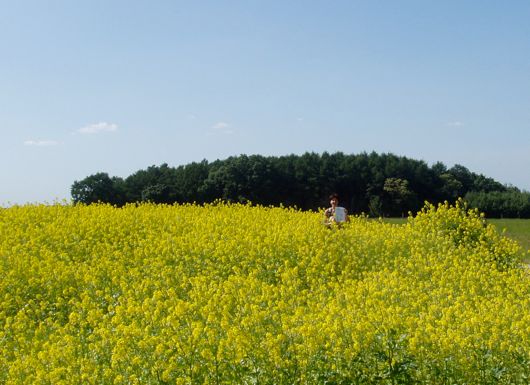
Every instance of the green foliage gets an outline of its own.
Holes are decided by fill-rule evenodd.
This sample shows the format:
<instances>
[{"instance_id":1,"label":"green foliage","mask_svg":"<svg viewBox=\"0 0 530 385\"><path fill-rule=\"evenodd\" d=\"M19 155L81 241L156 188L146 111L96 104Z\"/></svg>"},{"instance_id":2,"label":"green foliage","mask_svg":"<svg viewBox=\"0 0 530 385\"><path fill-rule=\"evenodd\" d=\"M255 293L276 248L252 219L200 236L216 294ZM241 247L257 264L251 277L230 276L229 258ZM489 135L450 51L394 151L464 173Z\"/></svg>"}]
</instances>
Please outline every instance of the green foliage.
<instances>
[{"instance_id":1,"label":"green foliage","mask_svg":"<svg viewBox=\"0 0 530 385\"><path fill-rule=\"evenodd\" d=\"M487 192L483 191L477 192L468 192L464 198L469 202L470 206L478 208L479 210L487 213L489 217L498 218L504 217L519 218L530 218L530 192L521 192L514 189L507 191L497 191Z\"/></svg>"},{"instance_id":2,"label":"green foliage","mask_svg":"<svg viewBox=\"0 0 530 385\"><path fill-rule=\"evenodd\" d=\"M123 188L123 181L119 178L113 177L111 179L107 173L101 172L90 176L80 181L75 181L71 188L71 194L74 202L88 204L93 203L102 202L120 205L120 204L124 203Z\"/></svg>"},{"instance_id":3,"label":"green foliage","mask_svg":"<svg viewBox=\"0 0 530 385\"><path fill-rule=\"evenodd\" d=\"M262 205L293 206L307 210L314 210L328 205L327 196L335 191L341 198L341 205L346 207L350 213L366 212L376 216L402 216L419 210L425 201L436 203L447 200L452 201L473 191L493 193L510 191L506 187L490 178L473 173L463 166L457 165L449 169L444 164L439 162L430 167L425 162L391 154L363 153L356 155L347 155L341 152L316 154L308 152L302 155L292 155L277 157L254 155L233 156L223 160L196 162L174 168L164 164L140 170L125 178L110 178L105 172L92 175L72 185L72 198L75 203L91 203L99 201L120 205L130 202L150 201L156 203L212 202L218 199L230 202L251 202ZM530 212L513 210L509 206L501 209L504 216L530 216ZM480 208L489 214L489 208Z\"/></svg>"}]
</instances>

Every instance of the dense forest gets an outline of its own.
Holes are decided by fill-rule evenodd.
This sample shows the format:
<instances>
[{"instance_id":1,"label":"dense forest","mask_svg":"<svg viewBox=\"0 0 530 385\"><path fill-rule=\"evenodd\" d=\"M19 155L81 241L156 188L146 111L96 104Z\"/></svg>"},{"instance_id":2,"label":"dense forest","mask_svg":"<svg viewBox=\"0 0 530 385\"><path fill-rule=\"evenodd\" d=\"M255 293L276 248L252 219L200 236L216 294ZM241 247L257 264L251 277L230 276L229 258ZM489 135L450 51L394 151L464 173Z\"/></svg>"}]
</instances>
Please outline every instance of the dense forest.
<instances>
[{"instance_id":1,"label":"dense forest","mask_svg":"<svg viewBox=\"0 0 530 385\"><path fill-rule=\"evenodd\" d=\"M372 216L405 216L409 211L416 212L428 201L434 203L465 197L472 207L477 207L491 217L530 217L530 193L500 183L491 178L472 172L462 165L454 165L451 169L439 161L430 167L426 162L392 154L365 153L350 155L339 152L331 154L326 152L283 156L240 155L210 162L205 160L175 167L164 164L140 170L125 178L112 177L102 171L72 184L71 192L74 203L91 203L100 201L120 206L126 203L148 201L159 203L211 202L220 199L232 202L251 202L255 204L294 206L306 210L315 210L328 205L328 194L335 192L341 197L341 204L352 213L366 213Z\"/></svg>"}]
</instances>

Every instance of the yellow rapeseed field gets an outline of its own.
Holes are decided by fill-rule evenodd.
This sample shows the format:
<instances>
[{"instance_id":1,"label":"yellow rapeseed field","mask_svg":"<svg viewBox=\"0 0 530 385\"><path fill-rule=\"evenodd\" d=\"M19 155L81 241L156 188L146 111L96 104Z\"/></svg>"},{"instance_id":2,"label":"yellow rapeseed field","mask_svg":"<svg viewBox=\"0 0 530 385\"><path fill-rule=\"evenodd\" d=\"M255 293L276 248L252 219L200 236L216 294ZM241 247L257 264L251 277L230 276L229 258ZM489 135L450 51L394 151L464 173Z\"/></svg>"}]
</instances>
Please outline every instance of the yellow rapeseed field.
<instances>
[{"instance_id":1,"label":"yellow rapeseed field","mask_svg":"<svg viewBox=\"0 0 530 385\"><path fill-rule=\"evenodd\" d=\"M454 205L427 206L404 225L392 225L358 216L340 229L322 226L323 213L220 203L209 205L130 205L120 208L104 205L31 205L0 209L0 384L475 384L530 384L530 274L519 262L521 252L516 243L499 235L477 212L467 210L461 200Z\"/></svg>"}]
</instances>

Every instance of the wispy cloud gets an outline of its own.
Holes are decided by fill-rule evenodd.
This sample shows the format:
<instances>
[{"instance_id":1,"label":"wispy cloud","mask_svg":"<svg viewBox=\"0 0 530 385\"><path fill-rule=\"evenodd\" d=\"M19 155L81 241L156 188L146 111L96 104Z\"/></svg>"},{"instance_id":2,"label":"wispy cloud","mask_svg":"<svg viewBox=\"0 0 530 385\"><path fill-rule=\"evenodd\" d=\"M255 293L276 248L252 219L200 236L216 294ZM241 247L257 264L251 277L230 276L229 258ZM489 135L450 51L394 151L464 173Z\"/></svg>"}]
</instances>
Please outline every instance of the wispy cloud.
<instances>
[{"instance_id":1,"label":"wispy cloud","mask_svg":"<svg viewBox=\"0 0 530 385\"><path fill-rule=\"evenodd\" d=\"M91 124L78 129L77 132L81 134L95 134L103 132L112 132L117 131L118 127L117 124L104 122L98 122L100 123Z\"/></svg>"},{"instance_id":2,"label":"wispy cloud","mask_svg":"<svg viewBox=\"0 0 530 385\"><path fill-rule=\"evenodd\" d=\"M227 135L231 135L235 133L236 132L232 129L232 125L228 123L224 122L218 122L211 127L214 131L214 132Z\"/></svg>"},{"instance_id":3,"label":"wispy cloud","mask_svg":"<svg viewBox=\"0 0 530 385\"><path fill-rule=\"evenodd\" d=\"M455 121L447 123L448 126L455 127L460 127L464 126L464 123L460 121Z\"/></svg>"},{"instance_id":4,"label":"wispy cloud","mask_svg":"<svg viewBox=\"0 0 530 385\"><path fill-rule=\"evenodd\" d=\"M211 127L214 129L225 129L230 127L231 125L227 123L223 122L218 122Z\"/></svg>"},{"instance_id":5,"label":"wispy cloud","mask_svg":"<svg viewBox=\"0 0 530 385\"><path fill-rule=\"evenodd\" d=\"M23 142L25 146L38 146L42 147L49 146L55 146L59 144L59 142L54 140L27 140Z\"/></svg>"}]
</instances>

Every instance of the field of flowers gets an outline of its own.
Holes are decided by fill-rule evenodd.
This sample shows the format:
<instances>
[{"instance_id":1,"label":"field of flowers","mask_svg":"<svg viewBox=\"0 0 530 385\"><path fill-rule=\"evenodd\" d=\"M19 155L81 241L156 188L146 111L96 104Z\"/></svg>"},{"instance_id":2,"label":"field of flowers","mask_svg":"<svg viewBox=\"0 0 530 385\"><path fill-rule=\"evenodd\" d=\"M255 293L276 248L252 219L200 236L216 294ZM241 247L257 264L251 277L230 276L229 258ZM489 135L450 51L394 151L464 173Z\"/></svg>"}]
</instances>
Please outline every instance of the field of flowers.
<instances>
[{"instance_id":1,"label":"field of flowers","mask_svg":"<svg viewBox=\"0 0 530 385\"><path fill-rule=\"evenodd\" d=\"M455 205L428 206L402 226L355 217L341 229L324 227L321 213L228 204L170 206L146 204L117 208L106 205L32 205L0 209L0 384L470 384L528 384L530 380L530 273L519 262L521 251L516 243L502 236L480 216L459 202Z\"/></svg>"}]
</instances>

